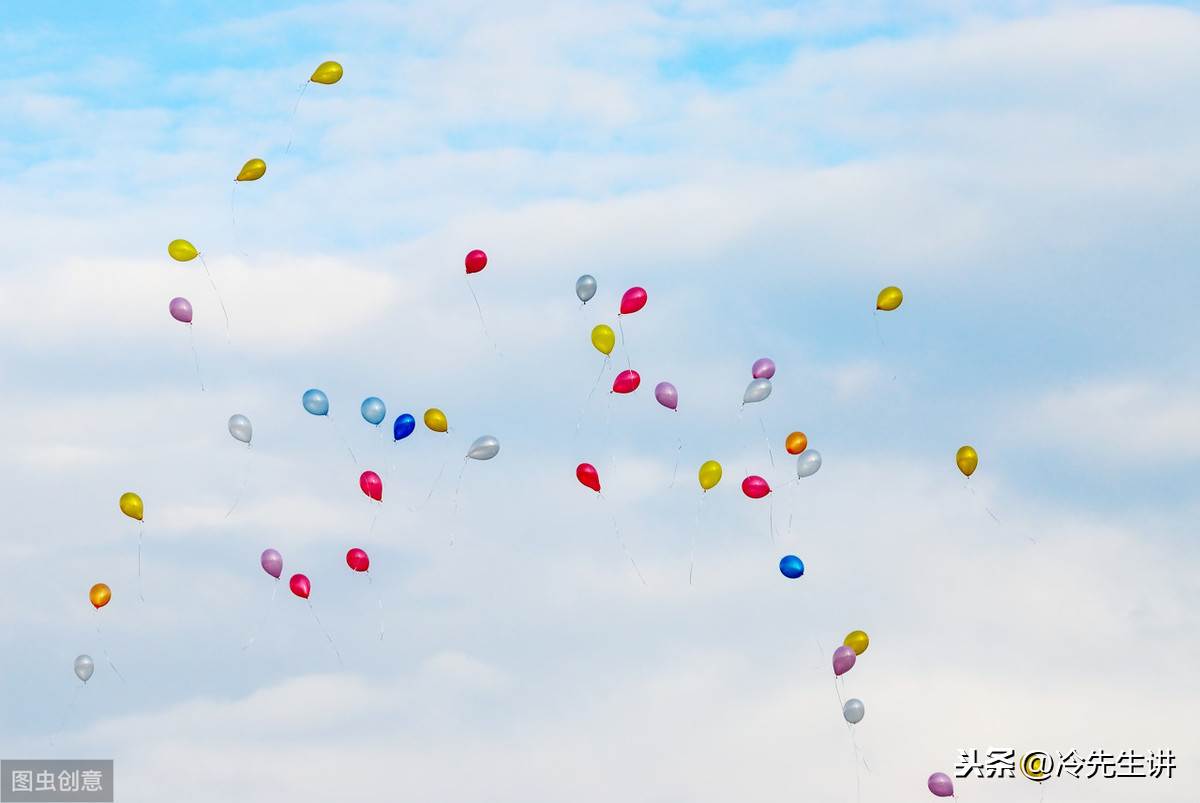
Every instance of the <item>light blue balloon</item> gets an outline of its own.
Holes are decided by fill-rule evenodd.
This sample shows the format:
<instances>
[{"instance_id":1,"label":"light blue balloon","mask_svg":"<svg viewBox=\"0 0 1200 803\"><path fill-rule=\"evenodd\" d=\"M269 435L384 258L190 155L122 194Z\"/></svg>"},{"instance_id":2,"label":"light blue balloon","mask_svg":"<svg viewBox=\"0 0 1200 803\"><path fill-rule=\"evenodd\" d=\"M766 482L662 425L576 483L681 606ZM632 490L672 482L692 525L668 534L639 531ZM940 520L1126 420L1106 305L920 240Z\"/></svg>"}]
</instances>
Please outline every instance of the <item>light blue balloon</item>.
<instances>
[{"instance_id":1,"label":"light blue balloon","mask_svg":"<svg viewBox=\"0 0 1200 803\"><path fill-rule=\"evenodd\" d=\"M329 414L329 402L327 396L323 391L314 388L308 390L303 394L302 403L305 410L311 414L320 416Z\"/></svg>"},{"instance_id":2,"label":"light blue balloon","mask_svg":"<svg viewBox=\"0 0 1200 803\"><path fill-rule=\"evenodd\" d=\"M367 422L373 425L378 425L386 418L386 407L383 401L377 397L372 396L367 398L362 402L361 409L361 415Z\"/></svg>"}]
</instances>

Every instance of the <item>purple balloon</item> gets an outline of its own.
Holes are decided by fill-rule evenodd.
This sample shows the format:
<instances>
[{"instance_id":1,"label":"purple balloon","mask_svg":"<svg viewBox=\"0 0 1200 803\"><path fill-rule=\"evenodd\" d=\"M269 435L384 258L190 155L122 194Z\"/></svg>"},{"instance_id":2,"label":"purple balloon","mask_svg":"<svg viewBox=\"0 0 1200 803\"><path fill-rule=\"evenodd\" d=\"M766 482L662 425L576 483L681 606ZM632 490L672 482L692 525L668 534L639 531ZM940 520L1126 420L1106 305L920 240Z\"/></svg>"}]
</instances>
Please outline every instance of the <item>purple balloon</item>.
<instances>
[{"instance_id":1,"label":"purple balloon","mask_svg":"<svg viewBox=\"0 0 1200 803\"><path fill-rule=\"evenodd\" d=\"M281 575L283 567L282 555L276 549L267 549L262 554L260 561L263 570L273 577L279 579Z\"/></svg>"},{"instance_id":2,"label":"purple balloon","mask_svg":"<svg viewBox=\"0 0 1200 803\"><path fill-rule=\"evenodd\" d=\"M673 410L677 410L678 400L678 395L677 390L674 385L668 382L661 382L656 385L654 393L656 400L663 406Z\"/></svg>"},{"instance_id":3,"label":"purple balloon","mask_svg":"<svg viewBox=\"0 0 1200 803\"><path fill-rule=\"evenodd\" d=\"M186 298L176 297L170 301L169 308L171 316L178 321L190 324L193 319L193 311L192 306Z\"/></svg>"},{"instance_id":4,"label":"purple balloon","mask_svg":"<svg viewBox=\"0 0 1200 803\"><path fill-rule=\"evenodd\" d=\"M840 676L850 670L855 664L857 656L853 649L848 646L839 646L833 654L833 668L836 676Z\"/></svg>"},{"instance_id":5,"label":"purple balloon","mask_svg":"<svg viewBox=\"0 0 1200 803\"><path fill-rule=\"evenodd\" d=\"M772 359L764 357L755 361L752 367L752 375L754 379L771 379L774 375L776 371L776 366Z\"/></svg>"},{"instance_id":6,"label":"purple balloon","mask_svg":"<svg viewBox=\"0 0 1200 803\"><path fill-rule=\"evenodd\" d=\"M928 787L930 792L936 796L941 797L949 797L954 794L952 780L944 773L939 772L931 775L928 780Z\"/></svg>"}]
</instances>

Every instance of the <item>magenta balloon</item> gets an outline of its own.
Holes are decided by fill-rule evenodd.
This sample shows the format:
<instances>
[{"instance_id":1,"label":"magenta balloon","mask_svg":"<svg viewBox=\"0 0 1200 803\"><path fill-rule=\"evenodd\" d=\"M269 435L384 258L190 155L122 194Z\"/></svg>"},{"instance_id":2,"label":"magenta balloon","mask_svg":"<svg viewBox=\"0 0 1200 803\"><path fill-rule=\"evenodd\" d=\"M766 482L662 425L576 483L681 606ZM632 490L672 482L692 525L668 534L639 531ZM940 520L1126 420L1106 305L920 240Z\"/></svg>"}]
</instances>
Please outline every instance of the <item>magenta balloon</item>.
<instances>
[{"instance_id":1,"label":"magenta balloon","mask_svg":"<svg viewBox=\"0 0 1200 803\"><path fill-rule=\"evenodd\" d=\"M771 379L774 375L776 371L775 363L769 358L764 357L755 361L752 367L752 374L754 379Z\"/></svg>"},{"instance_id":2,"label":"magenta balloon","mask_svg":"<svg viewBox=\"0 0 1200 803\"><path fill-rule=\"evenodd\" d=\"M191 304L186 298L176 297L171 300L169 304L169 310L172 317L180 322L187 323L191 323L193 319L193 310Z\"/></svg>"},{"instance_id":3,"label":"magenta balloon","mask_svg":"<svg viewBox=\"0 0 1200 803\"><path fill-rule=\"evenodd\" d=\"M848 646L839 646L833 654L833 668L836 676L840 676L849 671L855 664L857 655L852 648Z\"/></svg>"},{"instance_id":4,"label":"magenta balloon","mask_svg":"<svg viewBox=\"0 0 1200 803\"><path fill-rule=\"evenodd\" d=\"M663 406L673 410L677 410L678 400L678 395L677 390L674 385L668 382L661 382L656 385L654 393L656 400Z\"/></svg>"},{"instance_id":5,"label":"magenta balloon","mask_svg":"<svg viewBox=\"0 0 1200 803\"><path fill-rule=\"evenodd\" d=\"M277 579L281 576L283 565L281 554L276 549L267 549L262 554L260 561L261 565L265 572Z\"/></svg>"},{"instance_id":6,"label":"magenta balloon","mask_svg":"<svg viewBox=\"0 0 1200 803\"><path fill-rule=\"evenodd\" d=\"M952 780L944 773L937 772L931 775L928 780L928 787L930 792L936 796L941 797L950 797L954 794Z\"/></svg>"}]
</instances>

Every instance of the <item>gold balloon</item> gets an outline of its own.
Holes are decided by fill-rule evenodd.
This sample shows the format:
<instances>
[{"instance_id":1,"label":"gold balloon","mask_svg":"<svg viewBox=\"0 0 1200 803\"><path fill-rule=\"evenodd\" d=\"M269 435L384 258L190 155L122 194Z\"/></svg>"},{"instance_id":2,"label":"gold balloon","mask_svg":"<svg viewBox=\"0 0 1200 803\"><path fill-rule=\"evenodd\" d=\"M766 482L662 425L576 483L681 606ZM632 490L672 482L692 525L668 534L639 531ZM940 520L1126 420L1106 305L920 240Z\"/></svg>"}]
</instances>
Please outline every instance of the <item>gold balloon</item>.
<instances>
[{"instance_id":1,"label":"gold balloon","mask_svg":"<svg viewBox=\"0 0 1200 803\"><path fill-rule=\"evenodd\" d=\"M717 461L709 460L702 464L699 470L699 484L704 491L710 490L718 484L722 477L722 467Z\"/></svg>"},{"instance_id":2,"label":"gold balloon","mask_svg":"<svg viewBox=\"0 0 1200 803\"><path fill-rule=\"evenodd\" d=\"M239 182L246 181L254 181L259 179L266 173L266 162L258 158L254 158L247 161L241 169L241 170L234 180Z\"/></svg>"},{"instance_id":3,"label":"gold balloon","mask_svg":"<svg viewBox=\"0 0 1200 803\"><path fill-rule=\"evenodd\" d=\"M902 292L898 287L890 286L881 290L877 298L877 310L886 311L891 311L896 309L901 305L903 298Z\"/></svg>"},{"instance_id":4,"label":"gold balloon","mask_svg":"<svg viewBox=\"0 0 1200 803\"><path fill-rule=\"evenodd\" d=\"M423 418L424 422L428 429L435 432L444 433L448 431L448 422L446 416L440 409L434 408L430 408L425 413Z\"/></svg>"},{"instance_id":5,"label":"gold balloon","mask_svg":"<svg viewBox=\"0 0 1200 803\"><path fill-rule=\"evenodd\" d=\"M126 492L120 497L119 504L121 512L130 517L139 521L143 520L144 511L143 502L138 494L131 492Z\"/></svg>"},{"instance_id":6,"label":"gold balloon","mask_svg":"<svg viewBox=\"0 0 1200 803\"><path fill-rule=\"evenodd\" d=\"M196 258L199 253L193 244L186 240L182 239L177 239L170 242L167 247L168 253L175 261L186 262Z\"/></svg>"},{"instance_id":7,"label":"gold balloon","mask_svg":"<svg viewBox=\"0 0 1200 803\"><path fill-rule=\"evenodd\" d=\"M790 454L795 455L799 455L807 449L808 441L806 435L802 432L797 431L788 435L785 442L786 451Z\"/></svg>"},{"instance_id":8,"label":"gold balloon","mask_svg":"<svg viewBox=\"0 0 1200 803\"><path fill-rule=\"evenodd\" d=\"M867 650L869 643L869 638L867 633L859 629L848 634L844 640L844 645L849 647L854 651L856 655L861 655Z\"/></svg>"},{"instance_id":9,"label":"gold balloon","mask_svg":"<svg viewBox=\"0 0 1200 803\"><path fill-rule=\"evenodd\" d=\"M961 446L956 454L956 462L959 469L965 476L970 477L976 469L978 464L978 455L975 449L968 445Z\"/></svg>"},{"instance_id":10,"label":"gold balloon","mask_svg":"<svg viewBox=\"0 0 1200 803\"><path fill-rule=\"evenodd\" d=\"M112 594L110 589L105 583L97 583L90 588L89 595L89 600L97 610L108 604L111 599Z\"/></svg>"},{"instance_id":11,"label":"gold balloon","mask_svg":"<svg viewBox=\"0 0 1200 803\"><path fill-rule=\"evenodd\" d=\"M343 68L338 62L332 61L327 61L320 64L313 73L309 80L320 84L331 85L337 83L343 76Z\"/></svg>"},{"instance_id":12,"label":"gold balloon","mask_svg":"<svg viewBox=\"0 0 1200 803\"><path fill-rule=\"evenodd\" d=\"M614 332L611 327L601 324L593 328L591 335L591 341L593 345L597 350L606 355L610 355L615 345L616 340Z\"/></svg>"}]
</instances>

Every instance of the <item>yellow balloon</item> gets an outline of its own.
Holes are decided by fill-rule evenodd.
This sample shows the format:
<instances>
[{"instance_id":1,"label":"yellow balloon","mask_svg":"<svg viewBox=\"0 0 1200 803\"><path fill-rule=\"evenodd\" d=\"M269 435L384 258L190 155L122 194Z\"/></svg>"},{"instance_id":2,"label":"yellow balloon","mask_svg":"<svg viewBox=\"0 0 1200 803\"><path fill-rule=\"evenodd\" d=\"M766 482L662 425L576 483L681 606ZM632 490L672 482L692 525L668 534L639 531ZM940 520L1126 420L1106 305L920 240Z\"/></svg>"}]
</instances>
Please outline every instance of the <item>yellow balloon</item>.
<instances>
[{"instance_id":1,"label":"yellow balloon","mask_svg":"<svg viewBox=\"0 0 1200 803\"><path fill-rule=\"evenodd\" d=\"M428 429L435 432L445 433L448 429L448 422L444 413L440 410L436 408L430 408L425 412L423 420Z\"/></svg>"},{"instance_id":2,"label":"yellow balloon","mask_svg":"<svg viewBox=\"0 0 1200 803\"><path fill-rule=\"evenodd\" d=\"M719 483L722 477L722 467L717 461L709 460L702 464L699 470L699 481L700 485L704 491L711 489Z\"/></svg>"},{"instance_id":3,"label":"yellow balloon","mask_svg":"<svg viewBox=\"0 0 1200 803\"><path fill-rule=\"evenodd\" d=\"M97 583L90 588L89 595L89 600L97 610L102 607L108 604L112 596L110 588L105 583Z\"/></svg>"},{"instance_id":4,"label":"yellow balloon","mask_svg":"<svg viewBox=\"0 0 1200 803\"><path fill-rule=\"evenodd\" d=\"M597 350L606 355L610 355L615 345L616 338L613 329L605 324L600 324L593 328L591 335L591 341L593 345Z\"/></svg>"},{"instance_id":5,"label":"yellow balloon","mask_svg":"<svg viewBox=\"0 0 1200 803\"><path fill-rule=\"evenodd\" d=\"M886 311L891 311L896 309L901 305L903 298L902 292L898 287L890 286L881 290L877 298L877 310Z\"/></svg>"},{"instance_id":6,"label":"yellow balloon","mask_svg":"<svg viewBox=\"0 0 1200 803\"><path fill-rule=\"evenodd\" d=\"M313 73L309 80L320 84L331 85L337 83L343 76L343 68L338 62L332 61L327 61L320 64Z\"/></svg>"},{"instance_id":7,"label":"yellow balloon","mask_svg":"<svg viewBox=\"0 0 1200 803\"><path fill-rule=\"evenodd\" d=\"M168 253L174 260L182 262L187 262L197 257L199 253L193 244L186 240L182 239L177 239L170 242L167 247Z\"/></svg>"},{"instance_id":8,"label":"yellow balloon","mask_svg":"<svg viewBox=\"0 0 1200 803\"><path fill-rule=\"evenodd\" d=\"M239 182L246 181L254 181L259 179L266 173L266 162L258 158L254 158L247 161L241 169L241 170L234 180Z\"/></svg>"},{"instance_id":9,"label":"yellow balloon","mask_svg":"<svg viewBox=\"0 0 1200 803\"><path fill-rule=\"evenodd\" d=\"M959 469L965 476L970 477L976 469L978 464L978 455L975 449L968 445L961 446L956 454L956 462Z\"/></svg>"},{"instance_id":10,"label":"yellow balloon","mask_svg":"<svg viewBox=\"0 0 1200 803\"><path fill-rule=\"evenodd\" d=\"M856 655L861 655L867 650L869 643L869 638L867 633L859 629L848 634L844 640L844 645L849 647L854 651Z\"/></svg>"},{"instance_id":11,"label":"yellow balloon","mask_svg":"<svg viewBox=\"0 0 1200 803\"><path fill-rule=\"evenodd\" d=\"M139 521L143 520L144 511L143 502L138 494L131 492L126 492L120 497L119 504L120 510L126 515Z\"/></svg>"}]
</instances>

